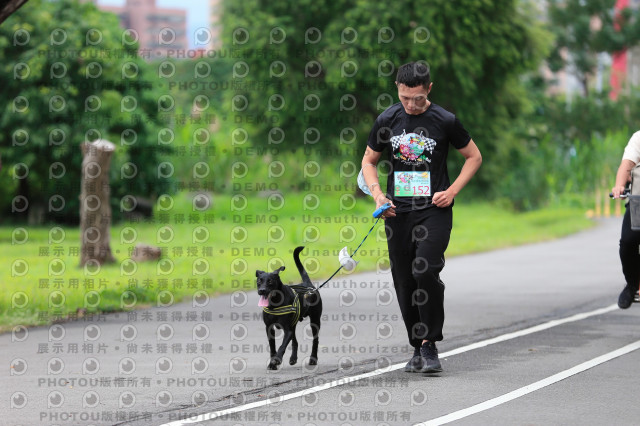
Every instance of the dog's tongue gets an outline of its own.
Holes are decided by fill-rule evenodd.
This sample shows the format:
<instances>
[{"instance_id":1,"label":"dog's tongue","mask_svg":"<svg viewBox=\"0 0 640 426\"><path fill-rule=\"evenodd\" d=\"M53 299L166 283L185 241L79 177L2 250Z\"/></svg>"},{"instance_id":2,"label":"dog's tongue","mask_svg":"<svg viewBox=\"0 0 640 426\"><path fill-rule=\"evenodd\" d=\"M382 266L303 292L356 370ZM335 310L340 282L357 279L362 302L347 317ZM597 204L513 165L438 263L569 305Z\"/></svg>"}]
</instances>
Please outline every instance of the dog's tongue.
<instances>
[{"instance_id":1,"label":"dog's tongue","mask_svg":"<svg viewBox=\"0 0 640 426\"><path fill-rule=\"evenodd\" d=\"M260 307L268 307L269 304L268 301L267 297L263 296L260 296L260 299L258 305Z\"/></svg>"}]
</instances>

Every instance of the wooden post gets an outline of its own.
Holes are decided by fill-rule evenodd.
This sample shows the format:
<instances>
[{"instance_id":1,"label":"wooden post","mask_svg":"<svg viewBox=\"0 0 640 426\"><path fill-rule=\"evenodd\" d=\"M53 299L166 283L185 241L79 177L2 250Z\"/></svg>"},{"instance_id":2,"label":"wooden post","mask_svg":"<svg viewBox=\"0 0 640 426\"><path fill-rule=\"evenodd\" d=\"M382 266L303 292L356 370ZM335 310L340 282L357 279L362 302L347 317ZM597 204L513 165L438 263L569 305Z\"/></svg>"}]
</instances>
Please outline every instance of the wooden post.
<instances>
[{"instance_id":1,"label":"wooden post","mask_svg":"<svg viewBox=\"0 0 640 426\"><path fill-rule=\"evenodd\" d=\"M603 190L602 194L603 216L607 218L610 217L611 213L611 208L610 203L609 192L607 188L607 182L604 176L601 180L600 188L604 189Z\"/></svg>"},{"instance_id":2,"label":"wooden post","mask_svg":"<svg viewBox=\"0 0 640 426\"><path fill-rule=\"evenodd\" d=\"M621 201L618 197L618 199L614 200L615 206L615 215L616 217L620 217L622 215L621 208Z\"/></svg>"},{"instance_id":3,"label":"wooden post","mask_svg":"<svg viewBox=\"0 0 640 426\"><path fill-rule=\"evenodd\" d=\"M86 142L80 145L83 153L80 204L81 257L80 266L84 265L90 260L95 260L100 264L115 262L110 247L110 229L111 219L109 175L110 160L115 148L115 144L103 139L92 142Z\"/></svg>"}]
</instances>

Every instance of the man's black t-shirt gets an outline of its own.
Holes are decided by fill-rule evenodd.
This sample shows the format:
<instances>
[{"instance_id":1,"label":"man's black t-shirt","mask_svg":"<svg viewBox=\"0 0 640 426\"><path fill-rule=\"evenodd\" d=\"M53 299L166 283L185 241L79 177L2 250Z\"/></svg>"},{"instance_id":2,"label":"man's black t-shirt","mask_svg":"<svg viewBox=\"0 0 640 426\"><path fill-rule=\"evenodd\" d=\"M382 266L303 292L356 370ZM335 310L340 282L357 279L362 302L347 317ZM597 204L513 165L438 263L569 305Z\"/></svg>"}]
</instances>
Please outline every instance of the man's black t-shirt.
<instances>
[{"instance_id":1,"label":"man's black t-shirt","mask_svg":"<svg viewBox=\"0 0 640 426\"><path fill-rule=\"evenodd\" d=\"M447 157L450 143L457 149L465 148L471 138L455 115L432 102L424 113L416 115L408 115L401 103L396 103L379 115L370 133L367 144L374 151L381 152L388 148L389 173L387 177L387 194L396 206L396 212L406 212L431 207L431 197L437 192L446 190L450 185L447 167Z\"/></svg>"}]
</instances>

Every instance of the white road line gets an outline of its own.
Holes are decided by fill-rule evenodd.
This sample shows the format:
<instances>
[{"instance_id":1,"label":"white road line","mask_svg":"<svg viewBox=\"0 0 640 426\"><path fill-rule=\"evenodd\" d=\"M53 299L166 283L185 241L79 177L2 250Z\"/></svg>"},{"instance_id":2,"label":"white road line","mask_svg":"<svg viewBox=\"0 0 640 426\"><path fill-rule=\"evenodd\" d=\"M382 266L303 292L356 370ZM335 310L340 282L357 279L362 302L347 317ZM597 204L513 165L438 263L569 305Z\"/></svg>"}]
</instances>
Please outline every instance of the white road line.
<instances>
[{"instance_id":1,"label":"white road line","mask_svg":"<svg viewBox=\"0 0 640 426\"><path fill-rule=\"evenodd\" d=\"M472 344L440 354L440 357L445 357L455 355L475 349L481 348L493 344L502 342L527 335L554 327L560 325L585 319L594 316L604 314L619 309L616 303L607 307L587 312L577 314L562 319L554 320L534 326L529 328L499 336Z\"/></svg>"},{"instance_id":2,"label":"white road line","mask_svg":"<svg viewBox=\"0 0 640 426\"><path fill-rule=\"evenodd\" d=\"M388 367L375 370L371 372L358 375L341 378L328 383L282 396L273 400L269 399L263 400L241 405L227 409L203 414L186 419L166 423L160 426L180 426L192 424L210 420L236 413L269 405L275 403L282 402L350 383L383 374L403 368L407 364L403 362ZM591 317L604 314L618 309L618 305L614 304L607 307L570 316L562 319L554 320L515 332L509 333L493 338L478 342L445 352L440 354L440 358L444 358L509 340L568 323L582 320Z\"/></svg>"},{"instance_id":3,"label":"white road line","mask_svg":"<svg viewBox=\"0 0 640 426\"><path fill-rule=\"evenodd\" d=\"M611 352L588 361L536 382L490 400L478 404L423 423L416 424L415 426L434 426L446 424L492 408L531 393L592 368L603 363L631 352L640 349L640 340Z\"/></svg>"}]
</instances>

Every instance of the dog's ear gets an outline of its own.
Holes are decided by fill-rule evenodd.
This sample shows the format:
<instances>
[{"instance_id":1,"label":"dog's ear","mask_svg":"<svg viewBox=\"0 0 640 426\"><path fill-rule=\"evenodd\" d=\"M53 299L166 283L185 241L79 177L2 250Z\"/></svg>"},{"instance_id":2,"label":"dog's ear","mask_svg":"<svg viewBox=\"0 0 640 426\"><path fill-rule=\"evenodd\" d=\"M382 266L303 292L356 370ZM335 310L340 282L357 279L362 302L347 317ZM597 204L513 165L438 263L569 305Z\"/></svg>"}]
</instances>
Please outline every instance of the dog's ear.
<instances>
[{"instance_id":1,"label":"dog's ear","mask_svg":"<svg viewBox=\"0 0 640 426\"><path fill-rule=\"evenodd\" d=\"M277 274L278 274L282 271L285 270L285 266L282 266L275 271L273 272Z\"/></svg>"},{"instance_id":2,"label":"dog's ear","mask_svg":"<svg viewBox=\"0 0 640 426\"><path fill-rule=\"evenodd\" d=\"M264 274L264 271L258 270L256 270L256 277L258 277L262 274Z\"/></svg>"}]
</instances>

